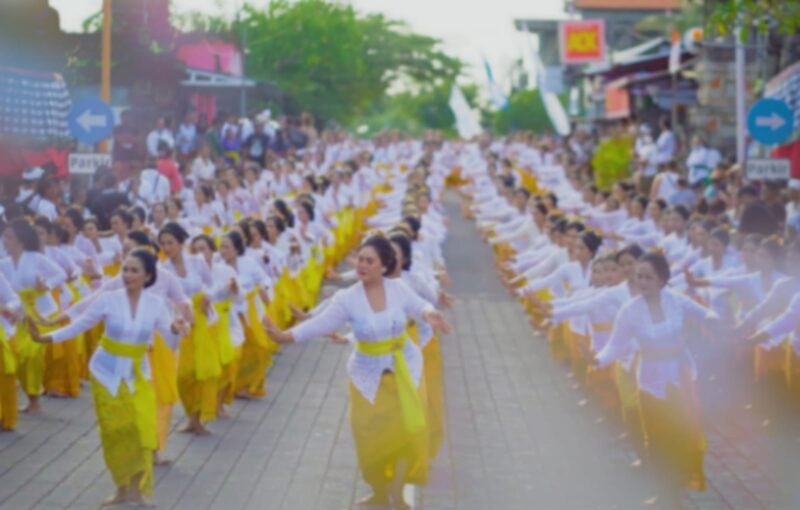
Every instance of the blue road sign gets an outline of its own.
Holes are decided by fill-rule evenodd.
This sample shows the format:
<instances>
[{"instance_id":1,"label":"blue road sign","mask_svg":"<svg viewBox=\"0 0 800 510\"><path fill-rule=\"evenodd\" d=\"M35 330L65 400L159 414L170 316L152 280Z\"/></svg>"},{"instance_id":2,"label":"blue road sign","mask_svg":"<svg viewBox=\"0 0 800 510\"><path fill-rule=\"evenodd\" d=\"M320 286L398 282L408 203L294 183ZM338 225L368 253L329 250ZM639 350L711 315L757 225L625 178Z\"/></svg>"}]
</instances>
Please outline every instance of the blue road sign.
<instances>
[{"instance_id":1,"label":"blue road sign","mask_svg":"<svg viewBox=\"0 0 800 510\"><path fill-rule=\"evenodd\" d=\"M751 107L747 117L747 128L752 138L757 142L768 145L780 144L789 138L794 129L794 114L786 102L776 99L766 98L758 101Z\"/></svg>"},{"instance_id":2,"label":"blue road sign","mask_svg":"<svg viewBox=\"0 0 800 510\"><path fill-rule=\"evenodd\" d=\"M81 142L90 145L94 145L111 136L114 126L114 115L110 106L97 97L85 97L74 102L68 116L68 122L71 135Z\"/></svg>"}]
</instances>

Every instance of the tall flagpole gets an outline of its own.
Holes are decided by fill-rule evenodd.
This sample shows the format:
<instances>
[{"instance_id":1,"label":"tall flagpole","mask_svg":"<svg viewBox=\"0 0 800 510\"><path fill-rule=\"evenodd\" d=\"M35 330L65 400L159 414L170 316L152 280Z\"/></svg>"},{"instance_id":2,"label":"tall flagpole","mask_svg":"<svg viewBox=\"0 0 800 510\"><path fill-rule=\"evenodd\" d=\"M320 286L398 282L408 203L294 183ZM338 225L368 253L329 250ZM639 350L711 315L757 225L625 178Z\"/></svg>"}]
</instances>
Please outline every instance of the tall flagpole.
<instances>
[{"instance_id":1,"label":"tall flagpole","mask_svg":"<svg viewBox=\"0 0 800 510\"><path fill-rule=\"evenodd\" d=\"M101 68L101 81L100 94L101 98L105 103L110 104L111 96L111 52L112 16L112 0L103 0L102 13ZM100 146L100 152L108 152L109 146L108 141L103 141Z\"/></svg>"}]
</instances>

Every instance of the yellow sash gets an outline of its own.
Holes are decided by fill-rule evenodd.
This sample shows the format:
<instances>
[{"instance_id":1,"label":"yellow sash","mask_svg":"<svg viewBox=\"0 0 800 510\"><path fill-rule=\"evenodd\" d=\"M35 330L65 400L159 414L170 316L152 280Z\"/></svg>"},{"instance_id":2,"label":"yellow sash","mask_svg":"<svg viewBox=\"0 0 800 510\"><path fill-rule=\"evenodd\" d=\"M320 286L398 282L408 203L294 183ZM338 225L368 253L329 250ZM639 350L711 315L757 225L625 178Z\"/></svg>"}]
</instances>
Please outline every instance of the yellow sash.
<instances>
[{"instance_id":1,"label":"yellow sash","mask_svg":"<svg viewBox=\"0 0 800 510\"><path fill-rule=\"evenodd\" d=\"M25 359L29 357L34 356L43 351L44 347L43 344L39 344L34 341L25 323L21 321L17 324L15 335L18 347L18 353L21 359ZM36 308L36 301L45 294L45 291L34 289L21 289L18 293L21 303L26 314L35 318L39 316Z\"/></svg>"},{"instance_id":2,"label":"yellow sash","mask_svg":"<svg viewBox=\"0 0 800 510\"><path fill-rule=\"evenodd\" d=\"M592 323L591 326L592 330L597 333L600 332L611 332L613 329L613 322L603 322L601 323Z\"/></svg>"},{"instance_id":3,"label":"yellow sash","mask_svg":"<svg viewBox=\"0 0 800 510\"><path fill-rule=\"evenodd\" d=\"M8 375L12 375L16 373L17 367L16 359L10 343L2 327L0 330L0 373Z\"/></svg>"},{"instance_id":4,"label":"yellow sash","mask_svg":"<svg viewBox=\"0 0 800 510\"><path fill-rule=\"evenodd\" d=\"M247 319L248 325L256 344L263 348L269 348L269 342L265 331L261 324L261 317L259 311L257 302L258 294L258 289L254 288L246 294L247 308Z\"/></svg>"},{"instance_id":5,"label":"yellow sash","mask_svg":"<svg viewBox=\"0 0 800 510\"><path fill-rule=\"evenodd\" d=\"M194 356L195 372L197 380L202 381L216 378L221 375L221 369L218 352L214 347L214 343L208 323L208 318L203 305L204 294L198 293L193 296L192 300L194 316L194 324L191 332L194 351Z\"/></svg>"},{"instance_id":6,"label":"yellow sash","mask_svg":"<svg viewBox=\"0 0 800 510\"><path fill-rule=\"evenodd\" d=\"M157 448L156 433L156 419L155 392L151 383L145 379L142 370L142 361L146 354L148 346L144 344L132 344L118 341L103 335L99 345L108 353L119 357L131 359L133 363L134 377L134 389L132 397L136 414L136 427L139 432L142 448L154 450Z\"/></svg>"},{"instance_id":7,"label":"yellow sash","mask_svg":"<svg viewBox=\"0 0 800 510\"><path fill-rule=\"evenodd\" d=\"M379 356L392 355L394 362L394 371L396 376L399 398L403 414L404 424L408 432L413 434L422 431L425 427L426 422L422 400L403 353L403 348L407 340L404 333L396 337L376 342L356 342L356 350L360 353L367 356Z\"/></svg>"},{"instance_id":8,"label":"yellow sash","mask_svg":"<svg viewBox=\"0 0 800 510\"><path fill-rule=\"evenodd\" d=\"M231 300L225 300L214 304L215 308L219 317L217 324L217 331L219 342L220 365L224 366L228 365L235 359L235 351L230 333L230 313L232 305Z\"/></svg>"}]
</instances>

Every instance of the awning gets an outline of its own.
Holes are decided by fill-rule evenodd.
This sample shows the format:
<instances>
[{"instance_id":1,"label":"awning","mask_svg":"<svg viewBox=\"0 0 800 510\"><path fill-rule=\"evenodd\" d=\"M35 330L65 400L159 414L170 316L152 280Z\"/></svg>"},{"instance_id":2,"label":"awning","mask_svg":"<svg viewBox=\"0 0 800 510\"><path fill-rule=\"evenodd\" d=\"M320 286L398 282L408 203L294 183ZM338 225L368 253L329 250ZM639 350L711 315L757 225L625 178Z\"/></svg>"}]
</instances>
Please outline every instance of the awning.
<instances>
[{"instance_id":1,"label":"awning","mask_svg":"<svg viewBox=\"0 0 800 510\"><path fill-rule=\"evenodd\" d=\"M71 105L69 92L64 81L60 75L55 73L43 73L20 69L0 67L0 136L8 137L20 142L38 144L56 139L69 138L69 132L67 119Z\"/></svg>"},{"instance_id":2,"label":"awning","mask_svg":"<svg viewBox=\"0 0 800 510\"><path fill-rule=\"evenodd\" d=\"M225 74L187 68L188 79L181 81L181 85L189 87L214 88L251 88L256 86L256 81L250 79L227 75Z\"/></svg>"}]
</instances>

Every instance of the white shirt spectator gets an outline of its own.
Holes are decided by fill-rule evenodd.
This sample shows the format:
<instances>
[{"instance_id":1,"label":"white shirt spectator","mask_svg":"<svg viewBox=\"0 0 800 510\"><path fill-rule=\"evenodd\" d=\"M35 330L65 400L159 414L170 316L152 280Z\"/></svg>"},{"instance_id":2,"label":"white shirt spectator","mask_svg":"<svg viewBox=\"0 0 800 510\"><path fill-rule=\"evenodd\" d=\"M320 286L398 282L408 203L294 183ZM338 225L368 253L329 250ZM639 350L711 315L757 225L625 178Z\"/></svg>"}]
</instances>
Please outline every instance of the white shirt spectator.
<instances>
[{"instance_id":1,"label":"white shirt spectator","mask_svg":"<svg viewBox=\"0 0 800 510\"><path fill-rule=\"evenodd\" d=\"M194 124L181 123L176 133L176 137L179 151L181 155L189 155L194 149L197 136L197 130Z\"/></svg>"},{"instance_id":2,"label":"white shirt spectator","mask_svg":"<svg viewBox=\"0 0 800 510\"><path fill-rule=\"evenodd\" d=\"M155 169L146 169L141 172L138 197L136 197L136 202L146 206L146 209L148 209L157 203L165 202L170 196L170 185L169 180Z\"/></svg>"},{"instance_id":3,"label":"white shirt spectator","mask_svg":"<svg viewBox=\"0 0 800 510\"><path fill-rule=\"evenodd\" d=\"M711 173L721 160L721 154L715 149L708 148L702 145L693 147L686 161L686 165L689 171L688 179L691 187L705 180Z\"/></svg>"},{"instance_id":4,"label":"white shirt spectator","mask_svg":"<svg viewBox=\"0 0 800 510\"><path fill-rule=\"evenodd\" d=\"M204 158L199 156L193 160L190 173L196 182L213 180L215 175L216 167L214 161L210 158Z\"/></svg>"},{"instance_id":5,"label":"white shirt spectator","mask_svg":"<svg viewBox=\"0 0 800 510\"><path fill-rule=\"evenodd\" d=\"M168 129L165 128L161 129L155 129L149 133L146 142L148 152L149 156L156 158L158 155L158 146L161 141L165 142L170 148L174 148L175 142L173 135Z\"/></svg>"},{"instance_id":6,"label":"white shirt spectator","mask_svg":"<svg viewBox=\"0 0 800 510\"><path fill-rule=\"evenodd\" d=\"M660 134L656 142L656 163L659 164L664 163L673 159L676 151L676 140L672 131L668 129L664 129Z\"/></svg>"}]
</instances>

